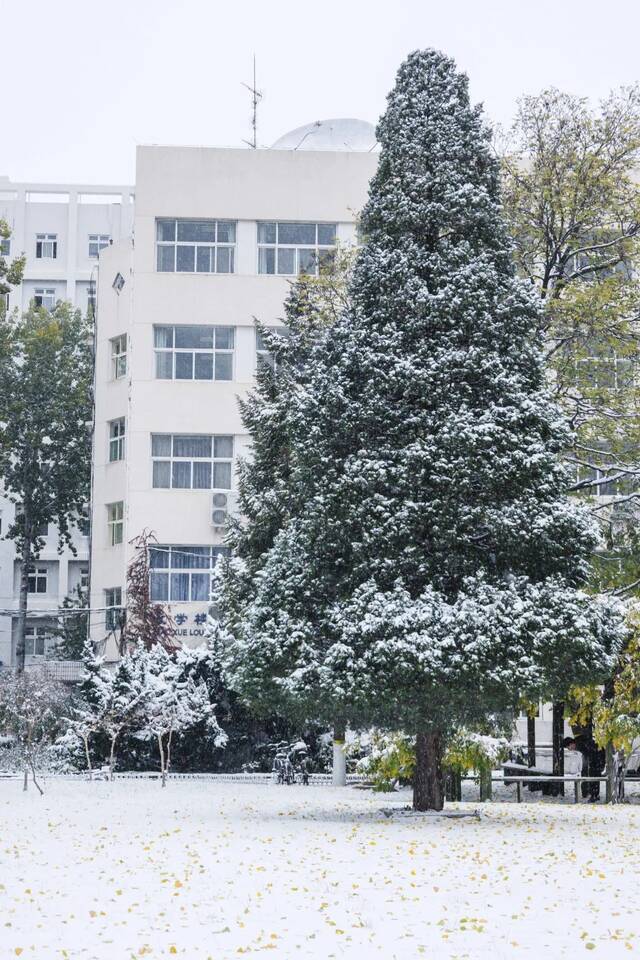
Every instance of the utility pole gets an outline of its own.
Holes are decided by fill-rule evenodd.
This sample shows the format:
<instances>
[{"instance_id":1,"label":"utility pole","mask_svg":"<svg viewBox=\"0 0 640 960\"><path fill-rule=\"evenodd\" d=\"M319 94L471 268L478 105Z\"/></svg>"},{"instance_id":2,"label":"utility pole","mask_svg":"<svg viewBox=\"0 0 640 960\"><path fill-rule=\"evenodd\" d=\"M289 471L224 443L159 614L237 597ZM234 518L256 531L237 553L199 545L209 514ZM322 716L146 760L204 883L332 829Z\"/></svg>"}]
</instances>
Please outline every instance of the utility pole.
<instances>
[{"instance_id":1,"label":"utility pole","mask_svg":"<svg viewBox=\"0 0 640 960\"><path fill-rule=\"evenodd\" d=\"M256 58L254 53L253 60L253 81L252 85L241 83L252 95L252 117L251 121L252 131L252 140L243 140L243 142L253 149L257 149L257 111L258 105L263 97L263 93L257 89L256 80Z\"/></svg>"}]
</instances>

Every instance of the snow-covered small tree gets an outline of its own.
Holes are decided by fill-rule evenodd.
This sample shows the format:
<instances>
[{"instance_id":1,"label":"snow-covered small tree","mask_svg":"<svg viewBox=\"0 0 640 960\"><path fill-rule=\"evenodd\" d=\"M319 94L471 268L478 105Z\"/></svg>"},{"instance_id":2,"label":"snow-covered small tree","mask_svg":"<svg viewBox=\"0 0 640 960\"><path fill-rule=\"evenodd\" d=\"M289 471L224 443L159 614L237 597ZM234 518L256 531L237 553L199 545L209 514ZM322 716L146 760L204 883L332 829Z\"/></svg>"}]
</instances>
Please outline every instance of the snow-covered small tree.
<instances>
[{"instance_id":1,"label":"snow-covered small tree","mask_svg":"<svg viewBox=\"0 0 640 960\"><path fill-rule=\"evenodd\" d=\"M6 671L0 674L0 732L11 739L17 748L20 757L24 775L24 790L27 791L29 774L41 796L44 792L37 779L37 769L46 751L54 742L64 712L68 694L62 685L56 682L43 669L32 669L22 673Z\"/></svg>"},{"instance_id":2,"label":"snow-covered small tree","mask_svg":"<svg viewBox=\"0 0 640 960\"><path fill-rule=\"evenodd\" d=\"M83 651L83 674L72 701L67 723L67 728L62 738L58 741L58 745L63 751L67 747L71 753L78 742L82 743L89 779L93 776L90 746L90 739L103 728L107 706L110 702L110 690L113 677L105 668L103 658L96 655L91 642L86 640Z\"/></svg>"},{"instance_id":3,"label":"snow-covered small tree","mask_svg":"<svg viewBox=\"0 0 640 960\"><path fill-rule=\"evenodd\" d=\"M141 725L136 729L136 735L143 739L155 739L158 745L162 787L166 786L166 781L170 766L173 739L198 724L204 723L212 736L215 746L222 746L226 741L226 736L217 723L214 704L210 700L206 684L202 681L195 682L192 675L194 664L191 651L180 650L172 654L157 643L150 651L144 654L146 665L145 675L146 689Z\"/></svg>"},{"instance_id":4,"label":"snow-covered small tree","mask_svg":"<svg viewBox=\"0 0 640 960\"><path fill-rule=\"evenodd\" d=\"M149 689L146 676L147 668L146 653L143 648L134 648L118 661L113 672L109 677L102 715L101 729L106 733L109 739L109 775L112 780L115 767L116 748L124 733L137 730L144 715Z\"/></svg>"},{"instance_id":5,"label":"snow-covered small tree","mask_svg":"<svg viewBox=\"0 0 640 960\"><path fill-rule=\"evenodd\" d=\"M291 396L293 432L287 496L293 507L263 560L234 650L235 683L253 700L276 701L315 717L337 716L416 734L415 808L420 810L443 806L442 756L453 730L517 705L521 697L557 697L580 677L601 677L611 666L624 631L615 608L591 599L582 592L595 539L588 514L565 495L570 481L559 459L572 440L565 421L549 395L536 335L540 324L539 299L515 274L511 248L501 216L498 169L480 109L470 106L467 80L443 54L430 50L411 54L401 67L376 134L381 145L379 165L361 221L364 242L355 267L348 308L311 352L306 379Z\"/></svg>"}]
</instances>

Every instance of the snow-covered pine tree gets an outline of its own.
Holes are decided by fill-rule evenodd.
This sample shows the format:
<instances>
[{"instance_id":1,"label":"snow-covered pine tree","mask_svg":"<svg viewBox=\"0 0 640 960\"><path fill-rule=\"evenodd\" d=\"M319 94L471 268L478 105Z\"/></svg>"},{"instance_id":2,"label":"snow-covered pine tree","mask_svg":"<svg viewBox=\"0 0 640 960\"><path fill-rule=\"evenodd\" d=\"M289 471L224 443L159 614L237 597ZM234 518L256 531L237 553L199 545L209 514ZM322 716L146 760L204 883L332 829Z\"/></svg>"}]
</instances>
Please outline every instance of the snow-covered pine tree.
<instances>
[{"instance_id":1,"label":"snow-covered pine tree","mask_svg":"<svg viewBox=\"0 0 640 960\"><path fill-rule=\"evenodd\" d=\"M73 755L79 741L82 745L89 778L93 779L90 745L91 738L102 729L106 709L110 700L111 674L104 668L104 658L96 655L91 641L86 639L83 650L83 673L79 684L74 692L70 713L67 719L67 729L57 745L61 750Z\"/></svg>"},{"instance_id":2,"label":"snow-covered pine tree","mask_svg":"<svg viewBox=\"0 0 640 960\"><path fill-rule=\"evenodd\" d=\"M306 385L294 397L290 515L262 562L254 598L247 610L235 651L235 681L250 697L283 698L314 717L336 715L418 734L414 805L418 810L443 807L441 759L446 736L460 723L471 725L490 711L515 707L520 697L558 696L572 683L609 668L623 631L616 611L580 592L594 540L585 512L565 496L568 480L558 456L570 441L566 425L546 391L541 355L534 341L539 309L534 295L515 278L510 246L501 217L497 167L479 107L470 106L467 80L443 54L430 50L411 54L401 67L378 130L380 162L362 218L363 243L350 291L351 305L313 353Z\"/></svg>"},{"instance_id":3,"label":"snow-covered pine tree","mask_svg":"<svg viewBox=\"0 0 640 960\"><path fill-rule=\"evenodd\" d=\"M325 266L319 277L302 276L293 284L285 302L283 328L257 326L269 355L258 363L255 388L240 403L244 427L251 437L251 455L238 463L238 510L241 520L232 520L226 541L232 553L219 564L217 602L223 627L215 630L241 637L249 608L254 601L262 567L277 535L297 508L293 500L295 491L291 482L293 441L296 430L292 400L306 385L309 371L309 359L314 346L325 330L331 328L346 307L348 282L353 266L353 248L338 248L331 263ZM272 688L264 699L260 697L261 686L250 699L264 718L271 718L283 707ZM295 704L289 703L284 712L295 715Z\"/></svg>"},{"instance_id":4,"label":"snow-covered pine tree","mask_svg":"<svg viewBox=\"0 0 640 960\"><path fill-rule=\"evenodd\" d=\"M238 511L243 520L231 520L227 543L231 548L231 558L222 563L219 573L223 582L220 594L221 611L228 627L242 620L244 609L253 596L255 578L276 536L291 512L291 448L293 430L291 397L304 385L310 353L321 334L335 322L345 305L347 281L353 262L353 252L341 249L319 277L301 276L292 286L284 306L284 327L272 328L256 324L268 354L259 358L254 389L239 402L243 424L252 441L250 456L237 462Z\"/></svg>"}]
</instances>

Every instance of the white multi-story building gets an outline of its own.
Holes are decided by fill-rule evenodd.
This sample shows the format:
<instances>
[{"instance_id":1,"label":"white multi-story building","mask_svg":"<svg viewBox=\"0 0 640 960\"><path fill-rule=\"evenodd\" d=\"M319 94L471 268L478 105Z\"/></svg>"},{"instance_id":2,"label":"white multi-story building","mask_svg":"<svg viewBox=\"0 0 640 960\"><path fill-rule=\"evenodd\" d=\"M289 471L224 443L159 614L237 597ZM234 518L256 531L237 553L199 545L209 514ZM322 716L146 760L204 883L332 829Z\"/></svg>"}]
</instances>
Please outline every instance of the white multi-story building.
<instances>
[{"instance_id":1,"label":"white multi-story building","mask_svg":"<svg viewBox=\"0 0 640 960\"><path fill-rule=\"evenodd\" d=\"M9 295L9 309L26 310L31 300L50 309L57 300L68 300L85 314L95 296L99 251L124 237L131 237L133 218L133 189L129 186L102 186L17 183L0 176L0 218L7 221L12 232L10 239L2 242L1 255L11 257L26 254L26 265L23 282ZM74 534L76 556L67 548L59 555L57 531L53 526L47 531L45 547L30 579L29 610L32 614L27 625L27 662L36 662L45 658L51 645L51 628L56 619L52 615L66 596L88 582L89 556L88 525ZM13 542L0 539L0 611L17 609L20 573ZM11 663L14 655L13 628L15 617L0 614L0 665ZM15 506L0 494L0 537L4 535L14 516ZM43 403L47 402L43 385Z\"/></svg>"},{"instance_id":2,"label":"white multi-story building","mask_svg":"<svg viewBox=\"0 0 640 960\"><path fill-rule=\"evenodd\" d=\"M337 242L348 243L355 239L355 222L377 162L373 127L358 121L329 121L292 131L269 150L157 147L139 147L137 158L134 244L126 240L101 251L96 338L96 417L92 504L91 635L96 641L111 636L106 655L115 657L118 609L126 604L126 569L134 551L130 542L144 530L153 532L159 545L151 550L151 597L169 606L182 640L196 645L202 638L210 599L211 571L222 548L226 513L234 508L235 464L248 447L237 403L253 382L259 350L254 319L272 327L281 324L285 297L297 273L312 272Z\"/></svg>"}]
</instances>

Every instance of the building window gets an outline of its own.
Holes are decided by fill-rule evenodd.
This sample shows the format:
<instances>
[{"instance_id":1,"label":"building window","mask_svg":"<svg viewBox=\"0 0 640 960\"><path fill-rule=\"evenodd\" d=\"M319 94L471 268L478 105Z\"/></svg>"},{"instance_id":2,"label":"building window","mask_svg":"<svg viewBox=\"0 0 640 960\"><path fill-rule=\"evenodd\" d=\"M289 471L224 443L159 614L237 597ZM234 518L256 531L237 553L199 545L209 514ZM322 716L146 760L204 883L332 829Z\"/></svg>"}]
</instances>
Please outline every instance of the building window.
<instances>
[{"instance_id":1,"label":"building window","mask_svg":"<svg viewBox=\"0 0 640 960\"><path fill-rule=\"evenodd\" d=\"M56 292L55 288L35 288L34 295L34 302L36 307L43 307L48 310L52 310L55 306L56 302Z\"/></svg>"},{"instance_id":2,"label":"building window","mask_svg":"<svg viewBox=\"0 0 640 960\"><path fill-rule=\"evenodd\" d=\"M57 234L42 233L36 235L36 259L57 259Z\"/></svg>"},{"instance_id":3,"label":"building window","mask_svg":"<svg viewBox=\"0 0 640 960\"><path fill-rule=\"evenodd\" d=\"M336 237L336 224L277 222L260 222L258 226L258 273L263 274L292 275L302 274L316 276L333 260Z\"/></svg>"},{"instance_id":4,"label":"building window","mask_svg":"<svg viewBox=\"0 0 640 960\"><path fill-rule=\"evenodd\" d=\"M122 501L107 504L108 524L108 540L110 547L123 543L124 523L124 505Z\"/></svg>"},{"instance_id":5,"label":"building window","mask_svg":"<svg viewBox=\"0 0 640 960\"><path fill-rule=\"evenodd\" d=\"M152 434L153 488L194 489L230 489L232 480L233 436Z\"/></svg>"},{"instance_id":6,"label":"building window","mask_svg":"<svg viewBox=\"0 0 640 960\"><path fill-rule=\"evenodd\" d=\"M256 353L257 365L264 364L274 369L275 365L275 357L269 352L260 330L256 329ZM284 326L279 327L270 327L266 328L269 334L275 334L281 338L287 338L291 335L289 329Z\"/></svg>"},{"instance_id":7,"label":"building window","mask_svg":"<svg viewBox=\"0 0 640 960\"><path fill-rule=\"evenodd\" d=\"M115 587L104 590L105 600L105 626L108 631L113 631L122 627L123 621L122 596L122 589L119 587Z\"/></svg>"},{"instance_id":8,"label":"building window","mask_svg":"<svg viewBox=\"0 0 640 960\"><path fill-rule=\"evenodd\" d=\"M92 280L87 289L87 316L91 318L95 316L97 298L96 297L96 290L94 282Z\"/></svg>"},{"instance_id":9,"label":"building window","mask_svg":"<svg viewBox=\"0 0 640 960\"><path fill-rule=\"evenodd\" d=\"M233 377L233 363L235 334L234 327L212 326L155 326L154 331L155 361L156 379L206 380L231 381Z\"/></svg>"},{"instance_id":10,"label":"building window","mask_svg":"<svg viewBox=\"0 0 640 960\"><path fill-rule=\"evenodd\" d=\"M9 238L0 237L0 256L5 257L10 257L10 252L11 242Z\"/></svg>"},{"instance_id":11,"label":"building window","mask_svg":"<svg viewBox=\"0 0 640 960\"><path fill-rule=\"evenodd\" d=\"M99 234L95 235L89 235L88 254L89 258L98 258L100 250L106 247L111 243L111 239L110 235Z\"/></svg>"},{"instance_id":12,"label":"building window","mask_svg":"<svg viewBox=\"0 0 640 960\"><path fill-rule=\"evenodd\" d=\"M127 369L127 335L123 334L119 336L111 339L111 373L112 379L119 379L125 377Z\"/></svg>"},{"instance_id":13,"label":"building window","mask_svg":"<svg viewBox=\"0 0 640 960\"><path fill-rule=\"evenodd\" d=\"M88 591L89 583L89 570L88 566L80 566L80 589L84 592Z\"/></svg>"},{"instance_id":14,"label":"building window","mask_svg":"<svg viewBox=\"0 0 640 960\"><path fill-rule=\"evenodd\" d=\"M615 353L605 356L594 356L582 359L576 361L576 376L577 386L583 390L611 390L615 391L634 387L636 376L636 365L630 357L619 357Z\"/></svg>"},{"instance_id":15,"label":"building window","mask_svg":"<svg viewBox=\"0 0 640 960\"><path fill-rule=\"evenodd\" d=\"M162 272L212 273L227 274L234 273L234 268L236 233L236 223L231 221L158 219L156 224L157 258L157 271Z\"/></svg>"},{"instance_id":16,"label":"building window","mask_svg":"<svg viewBox=\"0 0 640 960\"><path fill-rule=\"evenodd\" d=\"M31 626L27 625L25 631L25 652L26 656L37 656L44 657L50 637L50 629L45 626Z\"/></svg>"},{"instance_id":17,"label":"building window","mask_svg":"<svg viewBox=\"0 0 640 960\"><path fill-rule=\"evenodd\" d=\"M28 577L28 592L34 594L47 594L48 577L47 565L35 565L31 570Z\"/></svg>"},{"instance_id":18,"label":"building window","mask_svg":"<svg viewBox=\"0 0 640 960\"><path fill-rule=\"evenodd\" d=\"M124 460L125 450L125 418L123 417L109 422L109 462Z\"/></svg>"},{"instance_id":19,"label":"building window","mask_svg":"<svg viewBox=\"0 0 640 960\"><path fill-rule=\"evenodd\" d=\"M228 554L228 547L203 546L152 546L149 552L150 580L150 590L151 600L157 602L209 602L212 595L212 574L219 557Z\"/></svg>"}]
</instances>

